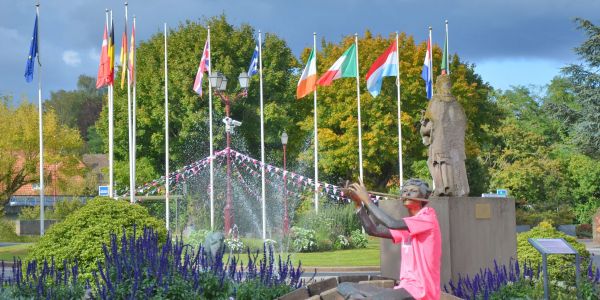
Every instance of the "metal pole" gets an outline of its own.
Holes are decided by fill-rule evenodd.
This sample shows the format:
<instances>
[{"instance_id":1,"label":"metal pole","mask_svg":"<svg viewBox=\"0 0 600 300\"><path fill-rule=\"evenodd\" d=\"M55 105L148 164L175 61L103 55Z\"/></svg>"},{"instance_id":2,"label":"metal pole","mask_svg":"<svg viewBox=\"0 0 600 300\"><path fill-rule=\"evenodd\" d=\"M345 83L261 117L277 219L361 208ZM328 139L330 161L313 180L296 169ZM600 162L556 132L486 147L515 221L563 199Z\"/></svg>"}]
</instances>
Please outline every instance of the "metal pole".
<instances>
[{"instance_id":1,"label":"metal pole","mask_svg":"<svg viewBox=\"0 0 600 300\"><path fill-rule=\"evenodd\" d=\"M130 187L129 185L130 191L130 203L134 203L135 199L134 198L134 189L135 191L133 180L133 164L132 166L133 158L133 154L132 147L133 149L132 138L132 119L131 86L131 74L130 69L131 68L127 67L127 83L128 105L128 134L129 156L129 179ZM128 16L128 4L129 3L125 2L125 21L127 24Z\"/></svg>"},{"instance_id":2,"label":"metal pole","mask_svg":"<svg viewBox=\"0 0 600 300\"><path fill-rule=\"evenodd\" d=\"M317 91L316 86L313 92L313 111L314 117L313 115L314 123L314 182L315 186L314 191L314 197L315 213L319 214L318 213L319 203L319 198L318 191L319 187L318 168L318 121L317 98ZM316 65L317 54L316 53L316 32L313 32L313 48L315 64Z\"/></svg>"},{"instance_id":3,"label":"metal pole","mask_svg":"<svg viewBox=\"0 0 600 300\"><path fill-rule=\"evenodd\" d=\"M547 265L547 255L543 253L542 254L542 261L543 269L544 289L544 299L549 300L549 289Z\"/></svg>"},{"instance_id":4,"label":"metal pole","mask_svg":"<svg viewBox=\"0 0 600 300\"><path fill-rule=\"evenodd\" d=\"M224 230L226 235L228 235L231 228L232 215L231 211L232 207L232 203L231 170L230 141L231 143L230 134L230 130L226 128L226 151L227 161L226 165L227 179L227 187L226 204L224 210ZM230 116L230 99L228 95L223 95L225 99L226 105L226 115L228 119Z\"/></svg>"},{"instance_id":5,"label":"metal pole","mask_svg":"<svg viewBox=\"0 0 600 300\"><path fill-rule=\"evenodd\" d=\"M576 255L576 286L577 296L576 294L577 299L581 299L580 282L580 259L579 252L576 252L575 257Z\"/></svg>"},{"instance_id":6,"label":"metal pole","mask_svg":"<svg viewBox=\"0 0 600 300\"><path fill-rule=\"evenodd\" d=\"M262 37L260 29L258 33L259 55L259 66L260 88L260 116L261 138L261 188L262 192L261 196L262 204L262 237L264 241L266 238L266 188L265 165L265 160L264 137L264 108L263 93L262 70Z\"/></svg>"},{"instance_id":7,"label":"metal pole","mask_svg":"<svg viewBox=\"0 0 600 300\"><path fill-rule=\"evenodd\" d=\"M284 218L283 223L284 236L287 236L289 231L289 220L288 216L287 193L286 169L286 144L283 144L283 178L284 200Z\"/></svg>"},{"instance_id":8,"label":"metal pole","mask_svg":"<svg viewBox=\"0 0 600 300\"><path fill-rule=\"evenodd\" d=\"M168 63L167 40L167 25L168 24L164 23L164 68L165 84L164 88L165 96L165 191L166 213L165 211L166 219L166 228L168 232L170 227L169 200L169 136L169 120L168 97Z\"/></svg>"},{"instance_id":9,"label":"metal pole","mask_svg":"<svg viewBox=\"0 0 600 300\"><path fill-rule=\"evenodd\" d=\"M38 64L38 100L39 122L39 144L40 154L39 152L40 160L40 203L40 235L43 236L45 231L44 210L45 205L44 200L44 158L43 151L44 153L43 140L43 117L42 94L42 79L41 64ZM37 45L38 49L37 51L38 61L40 61L40 42L39 27L40 29L39 10L40 5L39 0L36 6L36 13L38 22L37 27Z\"/></svg>"},{"instance_id":10,"label":"metal pole","mask_svg":"<svg viewBox=\"0 0 600 300\"><path fill-rule=\"evenodd\" d=\"M210 199L210 222L211 230L214 230L214 173L214 167L213 162L214 158L213 147L213 118L212 106L213 108L212 99L212 88L210 82L211 70L212 66L210 44L210 26L208 26L207 29L208 51L209 53L208 57L209 61L208 72L209 82L208 86L209 90L209 145L210 179L209 187Z\"/></svg>"},{"instance_id":11,"label":"metal pole","mask_svg":"<svg viewBox=\"0 0 600 300\"><path fill-rule=\"evenodd\" d=\"M356 62L356 73L357 95L358 119L358 132L359 154L359 177L361 182L363 182L363 170L362 147L362 135L361 116L361 112L360 89L359 71L358 52L358 34L355 33L355 40Z\"/></svg>"},{"instance_id":12,"label":"metal pole","mask_svg":"<svg viewBox=\"0 0 600 300\"><path fill-rule=\"evenodd\" d=\"M403 185L403 165L402 146L402 142L401 119L401 105L400 82L400 70L399 66L400 62L399 57L399 43L398 32L396 32L396 49L397 61L396 59L397 67L397 76L396 80L397 90L397 110L398 132L398 141L399 139L398 145L399 167L399 179L400 187L404 186Z\"/></svg>"},{"instance_id":13,"label":"metal pole","mask_svg":"<svg viewBox=\"0 0 600 300\"><path fill-rule=\"evenodd\" d=\"M109 133L108 131L109 139L109 194L111 198L115 197L114 190L114 94L113 85L109 85L108 90L108 119ZM107 19L108 24L108 9L106 9ZM114 40L113 43L114 46Z\"/></svg>"},{"instance_id":14,"label":"metal pole","mask_svg":"<svg viewBox=\"0 0 600 300\"><path fill-rule=\"evenodd\" d=\"M133 196L133 200L135 203L136 183L136 152L137 148L136 137L136 112L137 108L136 101L136 73L137 75L136 66L136 56L135 35L136 21L136 17L134 14L133 21L132 34L131 43L132 55L133 62L131 62L133 71L134 70L132 78L133 89L132 102L132 140L133 144L132 149L132 158L133 156L132 165L132 178Z\"/></svg>"},{"instance_id":15,"label":"metal pole","mask_svg":"<svg viewBox=\"0 0 600 300\"><path fill-rule=\"evenodd\" d=\"M450 71L449 64L450 64L449 47L448 28L448 20L445 20L446 34L446 50L445 48L446 54L446 59L447 75L450 75Z\"/></svg>"}]
</instances>

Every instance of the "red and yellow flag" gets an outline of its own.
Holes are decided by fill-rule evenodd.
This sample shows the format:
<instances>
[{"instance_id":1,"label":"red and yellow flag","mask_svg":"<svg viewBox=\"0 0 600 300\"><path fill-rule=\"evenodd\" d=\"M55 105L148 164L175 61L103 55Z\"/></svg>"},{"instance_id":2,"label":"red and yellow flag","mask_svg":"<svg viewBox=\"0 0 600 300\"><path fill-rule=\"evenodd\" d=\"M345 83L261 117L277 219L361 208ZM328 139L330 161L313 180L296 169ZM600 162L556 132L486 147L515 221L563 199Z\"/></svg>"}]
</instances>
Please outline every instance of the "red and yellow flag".
<instances>
[{"instance_id":1,"label":"red and yellow flag","mask_svg":"<svg viewBox=\"0 0 600 300\"><path fill-rule=\"evenodd\" d=\"M135 18L132 27L132 29L130 41L129 62L129 73L131 81L131 85L135 83L135 75L134 77L135 71Z\"/></svg>"},{"instance_id":2,"label":"red and yellow flag","mask_svg":"<svg viewBox=\"0 0 600 300\"><path fill-rule=\"evenodd\" d=\"M114 28L112 20L111 21L111 27L109 39L108 44L108 48L109 64L110 70L108 75L107 82L108 85L112 85L114 81L114 47Z\"/></svg>"}]
</instances>

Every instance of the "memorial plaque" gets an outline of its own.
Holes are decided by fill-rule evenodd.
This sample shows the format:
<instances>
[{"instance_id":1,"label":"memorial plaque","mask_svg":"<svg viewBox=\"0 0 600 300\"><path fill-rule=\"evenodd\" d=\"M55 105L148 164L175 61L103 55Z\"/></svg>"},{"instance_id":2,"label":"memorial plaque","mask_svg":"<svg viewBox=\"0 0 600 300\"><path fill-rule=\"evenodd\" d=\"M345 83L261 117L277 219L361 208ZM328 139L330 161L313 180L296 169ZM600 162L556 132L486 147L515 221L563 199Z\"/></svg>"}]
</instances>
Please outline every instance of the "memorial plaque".
<instances>
[{"instance_id":1,"label":"memorial plaque","mask_svg":"<svg viewBox=\"0 0 600 300\"><path fill-rule=\"evenodd\" d=\"M531 244L540 252L546 254L577 254L577 251L571 247L571 245L567 243L564 239L529 239Z\"/></svg>"},{"instance_id":2,"label":"memorial plaque","mask_svg":"<svg viewBox=\"0 0 600 300\"><path fill-rule=\"evenodd\" d=\"M475 215L476 219L490 219L491 217L491 208L489 203L477 203L479 204L475 204Z\"/></svg>"}]
</instances>

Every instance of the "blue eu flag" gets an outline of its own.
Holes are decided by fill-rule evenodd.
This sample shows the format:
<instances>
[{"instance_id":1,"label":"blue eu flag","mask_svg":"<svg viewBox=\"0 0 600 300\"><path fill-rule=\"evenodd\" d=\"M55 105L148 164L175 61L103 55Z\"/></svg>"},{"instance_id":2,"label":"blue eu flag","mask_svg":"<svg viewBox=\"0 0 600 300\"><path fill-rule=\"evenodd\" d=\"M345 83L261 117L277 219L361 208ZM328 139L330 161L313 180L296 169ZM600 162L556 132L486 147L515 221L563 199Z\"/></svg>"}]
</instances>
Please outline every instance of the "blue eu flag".
<instances>
[{"instance_id":1,"label":"blue eu flag","mask_svg":"<svg viewBox=\"0 0 600 300\"><path fill-rule=\"evenodd\" d=\"M34 68L34 61L36 57L38 54L38 19L37 15L36 15L33 33L28 57L26 66L25 75L24 75L27 82L31 82L33 80Z\"/></svg>"},{"instance_id":2,"label":"blue eu flag","mask_svg":"<svg viewBox=\"0 0 600 300\"><path fill-rule=\"evenodd\" d=\"M258 45L256 45L250 64L248 72L248 76L250 77L258 73L258 60L259 50Z\"/></svg>"}]
</instances>

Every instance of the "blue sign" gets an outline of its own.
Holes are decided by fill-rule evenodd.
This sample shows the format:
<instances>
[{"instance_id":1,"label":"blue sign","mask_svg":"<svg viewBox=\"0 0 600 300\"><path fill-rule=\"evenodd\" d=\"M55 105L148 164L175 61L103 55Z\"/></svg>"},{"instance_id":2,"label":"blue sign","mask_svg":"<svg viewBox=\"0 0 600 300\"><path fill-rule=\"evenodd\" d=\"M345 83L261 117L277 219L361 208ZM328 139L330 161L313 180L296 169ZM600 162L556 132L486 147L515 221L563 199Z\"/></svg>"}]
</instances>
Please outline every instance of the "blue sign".
<instances>
[{"instance_id":1,"label":"blue sign","mask_svg":"<svg viewBox=\"0 0 600 300\"><path fill-rule=\"evenodd\" d=\"M98 192L99 196L109 196L109 186L99 186L98 188Z\"/></svg>"},{"instance_id":2,"label":"blue sign","mask_svg":"<svg viewBox=\"0 0 600 300\"><path fill-rule=\"evenodd\" d=\"M508 194L506 189L497 189L496 193L498 197L507 197Z\"/></svg>"}]
</instances>

